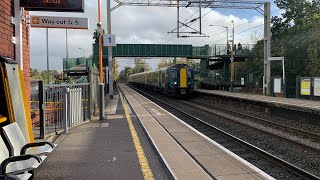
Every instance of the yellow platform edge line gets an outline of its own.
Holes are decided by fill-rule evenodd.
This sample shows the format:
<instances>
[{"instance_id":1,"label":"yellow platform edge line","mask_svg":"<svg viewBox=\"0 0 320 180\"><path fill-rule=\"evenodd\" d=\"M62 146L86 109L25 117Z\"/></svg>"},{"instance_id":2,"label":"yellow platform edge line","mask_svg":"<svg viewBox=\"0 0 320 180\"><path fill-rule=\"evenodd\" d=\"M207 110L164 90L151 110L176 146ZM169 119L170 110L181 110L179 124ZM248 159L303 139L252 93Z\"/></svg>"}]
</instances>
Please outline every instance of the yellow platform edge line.
<instances>
[{"instance_id":1,"label":"yellow platform edge line","mask_svg":"<svg viewBox=\"0 0 320 180\"><path fill-rule=\"evenodd\" d=\"M145 180L154 180L154 177L151 169L149 165L148 161L146 157L143 149L138 135L136 131L131 118L129 114L126 105L125 107L125 102L122 95L120 91L119 92L119 93L122 104L125 114L129 127L130 131L138 157L142 172Z\"/></svg>"},{"instance_id":2,"label":"yellow platform edge line","mask_svg":"<svg viewBox=\"0 0 320 180\"><path fill-rule=\"evenodd\" d=\"M29 104L27 100L26 94L26 90L24 82L24 76L22 70L21 71L20 67L18 71L19 75L21 89L24 105L25 110L25 114L27 122L29 135L29 139L30 143L33 143L34 141L34 136L32 124L31 117L30 109L29 108Z\"/></svg>"}]
</instances>

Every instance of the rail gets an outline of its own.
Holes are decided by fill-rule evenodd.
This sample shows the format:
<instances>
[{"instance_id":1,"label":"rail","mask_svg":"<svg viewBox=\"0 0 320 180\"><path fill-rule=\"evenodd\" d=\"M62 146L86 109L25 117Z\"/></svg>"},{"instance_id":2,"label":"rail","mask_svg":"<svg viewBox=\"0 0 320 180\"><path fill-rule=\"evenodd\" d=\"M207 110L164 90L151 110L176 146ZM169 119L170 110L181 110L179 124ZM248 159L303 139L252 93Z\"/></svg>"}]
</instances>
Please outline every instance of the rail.
<instances>
[{"instance_id":1,"label":"rail","mask_svg":"<svg viewBox=\"0 0 320 180\"><path fill-rule=\"evenodd\" d=\"M176 111L182 114L182 116L186 116L189 117L189 120L183 120L187 123L191 125L197 129L201 132L209 132L206 134L214 134L214 137L223 138L218 141L230 143L230 141L234 142L234 143L239 145L244 148L244 151L251 151L254 156L258 155L262 158L266 159L274 166L281 168L283 173L290 173L295 175L303 179L320 179L320 178L294 165L275 156L263 150L244 141L218 128L192 115L186 112L171 105L164 101L154 97L136 88L133 88L137 91L152 100L160 103L172 110ZM264 163L268 163L265 160ZM231 144L225 144L230 145ZM279 170L281 169L276 169Z\"/></svg>"}]
</instances>

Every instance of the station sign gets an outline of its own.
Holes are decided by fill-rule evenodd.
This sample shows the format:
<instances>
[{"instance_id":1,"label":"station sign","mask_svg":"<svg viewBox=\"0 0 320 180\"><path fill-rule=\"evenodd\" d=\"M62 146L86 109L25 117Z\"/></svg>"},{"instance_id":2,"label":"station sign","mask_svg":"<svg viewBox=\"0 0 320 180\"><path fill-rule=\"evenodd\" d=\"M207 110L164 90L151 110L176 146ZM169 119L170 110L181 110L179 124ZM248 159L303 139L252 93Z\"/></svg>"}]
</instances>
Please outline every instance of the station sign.
<instances>
[{"instance_id":1,"label":"station sign","mask_svg":"<svg viewBox=\"0 0 320 180\"><path fill-rule=\"evenodd\" d=\"M317 78L314 78L314 96L320 96L320 78L319 77L315 77Z\"/></svg>"},{"instance_id":2,"label":"station sign","mask_svg":"<svg viewBox=\"0 0 320 180\"><path fill-rule=\"evenodd\" d=\"M309 77L303 77L301 78L300 87L301 85L300 94L303 95L307 95L307 96L311 95L311 78Z\"/></svg>"},{"instance_id":3,"label":"station sign","mask_svg":"<svg viewBox=\"0 0 320 180\"><path fill-rule=\"evenodd\" d=\"M20 0L20 6L25 8L26 10L31 11L45 11L64 12L84 12L84 0Z\"/></svg>"},{"instance_id":4,"label":"station sign","mask_svg":"<svg viewBox=\"0 0 320 180\"><path fill-rule=\"evenodd\" d=\"M268 60L271 61L281 61L285 58L283 57L269 57Z\"/></svg>"},{"instance_id":5,"label":"station sign","mask_svg":"<svg viewBox=\"0 0 320 180\"><path fill-rule=\"evenodd\" d=\"M111 34L106 34L103 36L103 40L104 46L109 47L114 47L116 46L116 42L115 35Z\"/></svg>"},{"instance_id":6,"label":"station sign","mask_svg":"<svg viewBox=\"0 0 320 180\"><path fill-rule=\"evenodd\" d=\"M279 93L280 95L281 92L281 88L282 90L281 86L282 88L282 79L280 78L274 78L274 93Z\"/></svg>"},{"instance_id":7,"label":"station sign","mask_svg":"<svg viewBox=\"0 0 320 180\"><path fill-rule=\"evenodd\" d=\"M89 25L88 18L78 17L66 17L48 16L31 16L30 23L31 27L44 28L55 28L74 29L88 29L89 27Z\"/></svg>"}]
</instances>

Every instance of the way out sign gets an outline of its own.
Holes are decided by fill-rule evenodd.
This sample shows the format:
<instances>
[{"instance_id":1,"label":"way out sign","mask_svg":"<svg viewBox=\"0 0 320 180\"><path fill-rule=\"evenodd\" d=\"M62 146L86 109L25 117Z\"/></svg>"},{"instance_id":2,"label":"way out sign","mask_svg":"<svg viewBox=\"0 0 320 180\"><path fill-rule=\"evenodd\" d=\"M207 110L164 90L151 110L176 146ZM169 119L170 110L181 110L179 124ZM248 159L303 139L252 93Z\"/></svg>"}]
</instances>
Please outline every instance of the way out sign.
<instances>
[{"instance_id":1,"label":"way out sign","mask_svg":"<svg viewBox=\"0 0 320 180\"><path fill-rule=\"evenodd\" d=\"M103 36L103 40L104 46L109 47L114 47L116 46L115 35L111 34L106 34Z\"/></svg>"},{"instance_id":2,"label":"way out sign","mask_svg":"<svg viewBox=\"0 0 320 180\"><path fill-rule=\"evenodd\" d=\"M76 17L66 17L46 16L31 16L30 22L31 26L31 27L46 28L55 28L74 29L88 29L89 25L88 24L88 18Z\"/></svg>"}]
</instances>

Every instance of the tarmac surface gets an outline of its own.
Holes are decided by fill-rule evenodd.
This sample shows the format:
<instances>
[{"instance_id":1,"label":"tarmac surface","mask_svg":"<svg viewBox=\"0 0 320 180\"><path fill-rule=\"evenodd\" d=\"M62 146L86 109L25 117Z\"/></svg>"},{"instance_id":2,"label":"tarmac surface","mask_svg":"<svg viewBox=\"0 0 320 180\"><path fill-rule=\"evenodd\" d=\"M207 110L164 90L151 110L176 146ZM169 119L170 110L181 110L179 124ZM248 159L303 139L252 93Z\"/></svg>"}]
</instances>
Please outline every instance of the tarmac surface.
<instances>
[{"instance_id":1,"label":"tarmac surface","mask_svg":"<svg viewBox=\"0 0 320 180\"><path fill-rule=\"evenodd\" d=\"M94 120L74 128L70 129L68 133L61 136L56 142L59 145L35 171L34 179L134 179L144 179L142 171L128 126L121 103L120 99L113 102L118 104L115 114L106 109L108 113L106 121ZM140 141L155 179L172 179L171 175L152 145L148 139L145 133L137 119L131 115L133 123L140 139ZM107 100L105 102L111 102Z\"/></svg>"}]
</instances>

